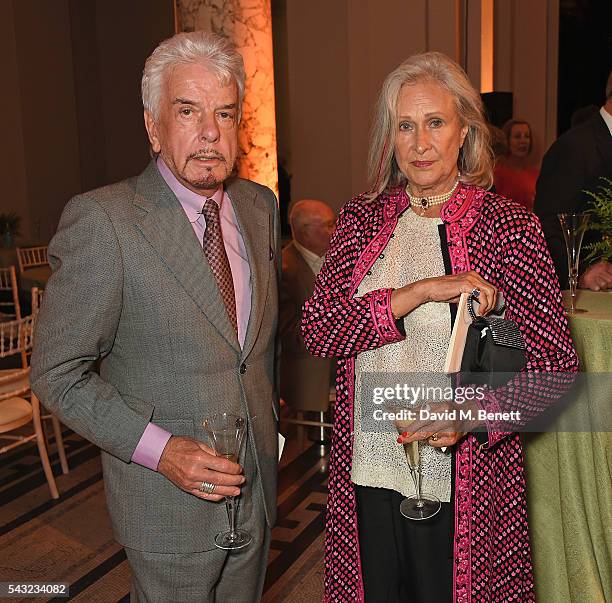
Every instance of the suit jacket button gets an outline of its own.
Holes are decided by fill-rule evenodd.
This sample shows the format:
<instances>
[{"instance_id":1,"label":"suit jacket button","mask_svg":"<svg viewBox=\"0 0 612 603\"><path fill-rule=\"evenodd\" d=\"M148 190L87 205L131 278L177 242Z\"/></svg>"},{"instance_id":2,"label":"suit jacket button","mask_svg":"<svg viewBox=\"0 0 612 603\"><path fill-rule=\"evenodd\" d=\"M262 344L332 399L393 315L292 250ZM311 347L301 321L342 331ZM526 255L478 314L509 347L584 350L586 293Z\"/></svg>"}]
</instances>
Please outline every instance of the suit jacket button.
<instances>
[{"instance_id":1,"label":"suit jacket button","mask_svg":"<svg viewBox=\"0 0 612 603\"><path fill-rule=\"evenodd\" d=\"M246 373L247 367L245 363L242 363L239 368L240 375Z\"/></svg>"}]
</instances>

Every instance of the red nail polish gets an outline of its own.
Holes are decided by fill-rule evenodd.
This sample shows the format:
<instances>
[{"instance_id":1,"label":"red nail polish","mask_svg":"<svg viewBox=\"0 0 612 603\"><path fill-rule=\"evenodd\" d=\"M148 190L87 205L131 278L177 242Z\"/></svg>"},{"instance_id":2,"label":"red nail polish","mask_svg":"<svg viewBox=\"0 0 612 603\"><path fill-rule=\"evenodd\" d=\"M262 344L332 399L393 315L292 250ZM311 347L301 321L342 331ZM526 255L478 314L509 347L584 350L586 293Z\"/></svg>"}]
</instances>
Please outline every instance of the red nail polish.
<instances>
[{"instance_id":1,"label":"red nail polish","mask_svg":"<svg viewBox=\"0 0 612 603\"><path fill-rule=\"evenodd\" d=\"M401 444L402 443L402 439L403 438L399 437L397 438L397 442Z\"/></svg>"},{"instance_id":2,"label":"red nail polish","mask_svg":"<svg viewBox=\"0 0 612 603\"><path fill-rule=\"evenodd\" d=\"M402 435L402 437L407 437L408 435L408 433L407 432L403 432Z\"/></svg>"}]
</instances>

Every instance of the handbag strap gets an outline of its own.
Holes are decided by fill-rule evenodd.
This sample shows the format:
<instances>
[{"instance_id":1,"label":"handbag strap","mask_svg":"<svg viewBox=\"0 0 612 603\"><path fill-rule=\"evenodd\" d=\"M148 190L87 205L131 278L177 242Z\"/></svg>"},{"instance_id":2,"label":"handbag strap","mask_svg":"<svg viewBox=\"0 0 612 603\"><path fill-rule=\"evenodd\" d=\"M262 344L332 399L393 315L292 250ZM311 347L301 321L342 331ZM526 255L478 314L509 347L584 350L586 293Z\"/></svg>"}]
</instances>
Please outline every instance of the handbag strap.
<instances>
[{"instance_id":1,"label":"handbag strap","mask_svg":"<svg viewBox=\"0 0 612 603\"><path fill-rule=\"evenodd\" d=\"M476 315L473 305L473 302L476 298L473 293L470 293L468 297L467 304L467 309L470 316L473 322L474 322L480 317Z\"/></svg>"}]
</instances>

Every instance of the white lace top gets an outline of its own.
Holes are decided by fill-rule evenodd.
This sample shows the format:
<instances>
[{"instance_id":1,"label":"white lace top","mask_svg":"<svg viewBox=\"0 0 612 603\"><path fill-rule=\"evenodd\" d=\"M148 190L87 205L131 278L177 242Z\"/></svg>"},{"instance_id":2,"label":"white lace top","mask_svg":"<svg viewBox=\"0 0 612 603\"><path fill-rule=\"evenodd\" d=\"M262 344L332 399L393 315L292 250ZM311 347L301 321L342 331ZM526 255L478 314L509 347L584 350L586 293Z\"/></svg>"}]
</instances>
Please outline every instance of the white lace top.
<instances>
[{"instance_id":1,"label":"white lace top","mask_svg":"<svg viewBox=\"0 0 612 603\"><path fill-rule=\"evenodd\" d=\"M425 303L403 318L407 339L358 354L355 367L354 440L351 479L357 485L392 489L406 496L415 493L403 446L397 443L397 431L393 424L368 421L368 425L376 424L377 433L370 427L362 428L362 411L370 418L376 406L371 399L362 400L362 380L365 373L404 373L403 379L414 386L410 373L442 372L451 332L449 306L443 303ZM382 255L375 263L360 285L356 297L377 289L390 287L397 288L421 279L445 274L438 230L441 219L422 218L408 208L400 218L394 233ZM443 502L449 502L451 491L451 456L425 444L420 446L422 471L422 491L434 494ZM437 385L448 386L447 378L436 375ZM388 377L383 380L386 387L392 385Z\"/></svg>"}]
</instances>

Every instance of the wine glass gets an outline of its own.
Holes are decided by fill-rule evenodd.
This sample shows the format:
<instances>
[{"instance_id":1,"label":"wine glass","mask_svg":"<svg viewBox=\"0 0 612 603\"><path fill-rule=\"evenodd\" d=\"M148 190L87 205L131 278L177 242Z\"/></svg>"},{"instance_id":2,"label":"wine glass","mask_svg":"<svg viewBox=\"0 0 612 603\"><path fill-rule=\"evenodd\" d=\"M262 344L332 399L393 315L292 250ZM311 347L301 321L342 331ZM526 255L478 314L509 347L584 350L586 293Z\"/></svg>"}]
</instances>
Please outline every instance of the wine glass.
<instances>
[{"instance_id":1,"label":"wine glass","mask_svg":"<svg viewBox=\"0 0 612 603\"><path fill-rule=\"evenodd\" d=\"M421 467L420 444L419 440L409 443L405 443L404 447L408 464L415 488L416 493L405 498L400 505L400 511L403 516L409 519L417 521L428 519L436 515L439 511L441 507L441 502L435 495L422 492L422 476ZM396 420L395 424L399 434L403 433L412 421L408 420Z\"/></svg>"},{"instance_id":2,"label":"wine glass","mask_svg":"<svg viewBox=\"0 0 612 603\"><path fill-rule=\"evenodd\" d=\"M559 213L558 217L565 241L567 251L570 294L571 301L569 308L565 307L568 314L573 314L586 312L586 310L576 308L576 291L578 282L579 260L580 251L583 237L588 225L590 214L586 213Z\"/></svg>"},{"instance_id":3,"label":"wine glass","mask_svg":"<svg viewBox=\"0 0 612 603\"><path fill-rule=\"evenodd\" d=\"M205 419L203 425L210 438L215 455L236 462L239 454L246 427L246 423L243 418L229 413L221 413ZM236 528L236 518L237 502L235 496L226 496L225 500L230 530L218 533L215 538L215 543L218 548L226 550L240 549L248 545L252 540L251 535L245 531Z\"/></svg>"}]
</instances>

